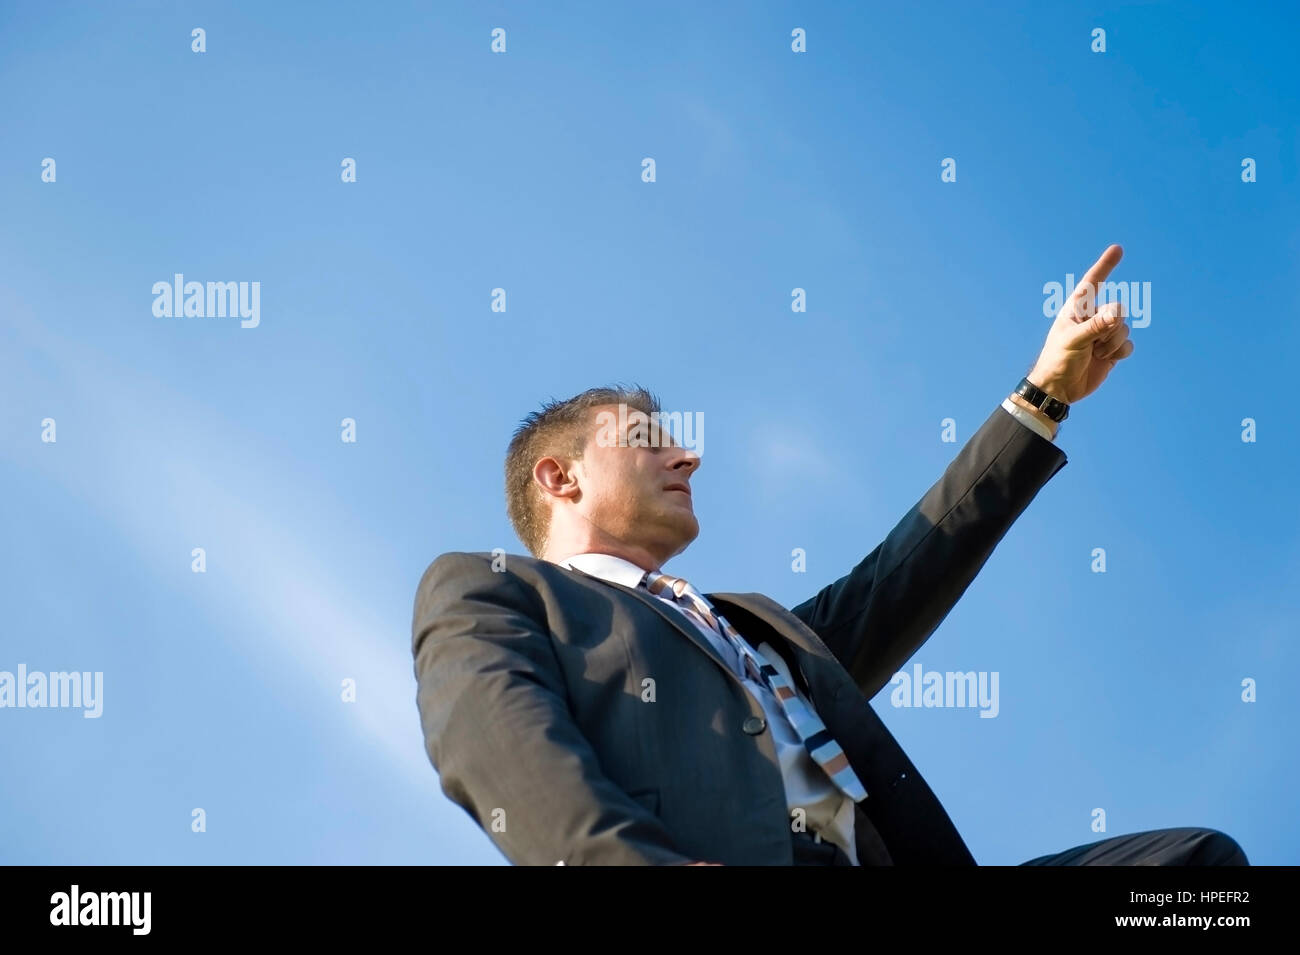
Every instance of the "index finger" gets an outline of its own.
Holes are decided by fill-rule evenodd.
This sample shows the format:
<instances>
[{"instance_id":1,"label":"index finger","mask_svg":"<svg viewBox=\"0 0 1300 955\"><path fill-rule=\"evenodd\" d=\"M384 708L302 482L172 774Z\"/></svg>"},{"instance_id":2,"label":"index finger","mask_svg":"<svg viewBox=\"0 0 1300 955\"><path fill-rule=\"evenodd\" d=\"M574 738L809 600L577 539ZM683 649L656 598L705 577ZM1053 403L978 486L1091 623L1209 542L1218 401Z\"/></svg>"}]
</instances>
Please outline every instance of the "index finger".
<instances>
[{"instance_id":1,"label":"index finger","mask_svg":"<svg viewBox=\"0 0 1300 955\"><path fill-rule=\"evenodd\" d=\"M1103 283L1121 259L1123 254L1122 246L1113 243L1104 251L1102 255L1084 276L1074 291L1073 297L1081 297L1086 299L1091 303L1094 299L1096 289Z\"/></svg>"}]
</instances>

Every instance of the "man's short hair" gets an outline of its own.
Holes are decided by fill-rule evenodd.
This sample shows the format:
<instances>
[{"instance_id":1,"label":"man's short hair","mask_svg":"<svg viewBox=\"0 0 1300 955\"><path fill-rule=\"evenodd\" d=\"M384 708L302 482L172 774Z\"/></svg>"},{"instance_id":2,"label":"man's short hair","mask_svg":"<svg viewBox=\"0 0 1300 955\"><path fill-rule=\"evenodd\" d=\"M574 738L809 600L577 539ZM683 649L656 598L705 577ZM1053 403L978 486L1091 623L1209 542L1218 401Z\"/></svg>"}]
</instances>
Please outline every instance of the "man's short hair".
<instances>
[{"instance_id":1,"label":"man's short hair","mask_svg":"<svg viewBox=\"0 0 1300 955\"><path fill-rule=\"evenodd\" d=\"M629 408L651 415L661 410L657 396L639 386L614 385L590 389L565 400L552 400L523 419L510 441L505 460L505 491L508 516L518 536L533 556L540 557L549 531L550 511L543 491L533 481L533 468L538 460L549 456L572 461L581 457L592 428L591 411L599 406L624 404Z\"/></svg>"}]
</instances>

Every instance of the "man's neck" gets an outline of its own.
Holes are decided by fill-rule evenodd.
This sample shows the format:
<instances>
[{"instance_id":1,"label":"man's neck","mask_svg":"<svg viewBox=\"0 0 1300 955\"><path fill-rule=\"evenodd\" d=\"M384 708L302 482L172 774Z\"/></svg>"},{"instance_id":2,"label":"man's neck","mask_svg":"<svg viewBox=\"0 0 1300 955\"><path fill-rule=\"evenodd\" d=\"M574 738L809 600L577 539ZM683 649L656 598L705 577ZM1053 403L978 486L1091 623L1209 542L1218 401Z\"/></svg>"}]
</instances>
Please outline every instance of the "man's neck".
<instances>
[{"instance_id":1,"label":"man's neck","mask_svg":"<svg viewBox=\"0 0 1300 955\"><path fill-rule=\"evenodd\" d=\"M605 540L598 542L586 542L580 545L572 544L565 546L548 546L543 555L543 559L558 564L576 555L586 553L598 553L621 558L647 571L658 571L664 561L643 547L628 544L618 541Z\"/></svg>"}]
</instances>

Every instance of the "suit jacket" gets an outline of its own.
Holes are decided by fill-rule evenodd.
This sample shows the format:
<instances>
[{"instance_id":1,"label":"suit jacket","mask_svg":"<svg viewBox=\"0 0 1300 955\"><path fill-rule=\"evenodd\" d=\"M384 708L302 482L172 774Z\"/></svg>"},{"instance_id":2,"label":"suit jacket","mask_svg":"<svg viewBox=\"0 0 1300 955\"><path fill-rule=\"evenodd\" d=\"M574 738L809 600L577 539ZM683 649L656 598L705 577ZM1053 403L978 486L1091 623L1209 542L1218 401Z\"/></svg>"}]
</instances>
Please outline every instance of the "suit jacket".
<instances>
[{"instance_id":1,"label":"suit jacket","mask_svg":"<svg viewBox=\"0 0 1300 955\"><path fill-rule=\"evenodd\" d=\"M733 865L791 864L791 825L777 756L760 707L692 623L648 594L533 558L509 555L498 572L489 553L447 553L434 560L420 580L414 608L413 647L418 706L428 753L446 795L466 810L514 864L680 864L701 859ZM868 703L941 623L1024 508L1067 460L1061 449L998 407L963 447L939 479L878 546L848 573L789 611L762 594L712 593L705 595L755 647L765 639L781 652L869 794L858 807L856 843L862 863L974 865L974 860L944 808Z\"/></svg>"}]
</instances>

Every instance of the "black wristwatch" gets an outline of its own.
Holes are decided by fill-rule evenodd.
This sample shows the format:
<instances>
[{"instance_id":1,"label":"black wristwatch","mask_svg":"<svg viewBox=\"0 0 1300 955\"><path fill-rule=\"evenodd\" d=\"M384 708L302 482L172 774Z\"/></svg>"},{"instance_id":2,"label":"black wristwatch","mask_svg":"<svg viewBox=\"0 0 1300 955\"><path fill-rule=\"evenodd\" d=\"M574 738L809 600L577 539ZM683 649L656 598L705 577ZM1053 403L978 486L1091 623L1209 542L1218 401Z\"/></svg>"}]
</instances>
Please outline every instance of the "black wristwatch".
<instances>
[{"instance_id":1,"label":"black wristwatch","mask_svg":"<svg viewBox=\"0 0 1300 955\"><path fill-rule=\"evenodd\" d=\"M1034 385L1026 378L1022 378L1015 392L1053 421L1060 423L1068 417L1070 405L1051 396Z\"/></svg>"}]
</instances>

